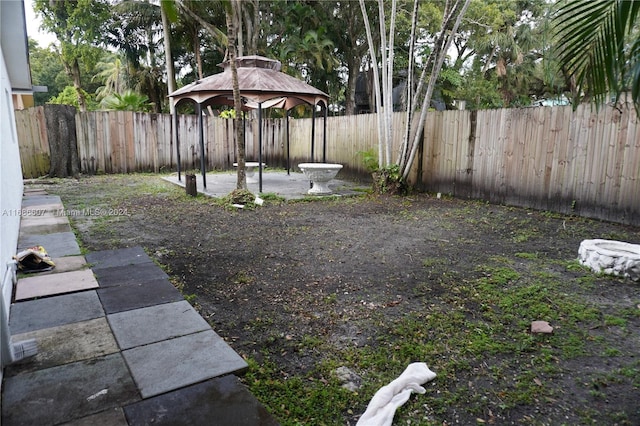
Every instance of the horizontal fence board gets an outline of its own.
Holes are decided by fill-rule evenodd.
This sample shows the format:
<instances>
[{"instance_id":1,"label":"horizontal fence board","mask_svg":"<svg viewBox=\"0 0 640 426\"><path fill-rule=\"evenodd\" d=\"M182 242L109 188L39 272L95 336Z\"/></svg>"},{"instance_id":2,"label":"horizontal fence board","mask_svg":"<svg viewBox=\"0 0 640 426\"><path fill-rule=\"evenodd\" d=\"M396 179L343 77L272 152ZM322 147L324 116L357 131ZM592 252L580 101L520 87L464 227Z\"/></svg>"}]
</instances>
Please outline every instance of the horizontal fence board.
<instances>
[{"instance_id":1,"label":"horizontal fence board","mask_svg":"<svg viewBox=\"0 0 640 426\"><path fill-rule=\"evenodd\" d=\"M470 111L427 112L421 142L408 177L411 184L422 190L445 193L457 196L640 225L640 126L634 109L629 104L619 109L604 107L598 111L588 105L580 105L575 111L570 107L551 107ZM111 111L76 113L76 125L81 173L126 173L138 171L168 172L177 170L178 150L181 170L200 170L199 120L193 115L179 115L175 122L170 115ZM378 155L378 120L375 114L328 117L317 117L314 126L312 119L263 118L261 130L256 115L252 114L245 122L246 161L257 161L260 154L258 139L262 133L262 160L270 167L297 169L297 163L313 161L344 164L342 175L370 180L370 173L365 164L365 153ZM16 112L16 128L19 136L23 176L28 177L47 175L49 167L49 148L42 106ZM203 115L203 137L207 170L231 170L238 157L232 120ZM392 158L397 159L405 130L406 113L393 113Z\"/></svg>"}]
</instances>

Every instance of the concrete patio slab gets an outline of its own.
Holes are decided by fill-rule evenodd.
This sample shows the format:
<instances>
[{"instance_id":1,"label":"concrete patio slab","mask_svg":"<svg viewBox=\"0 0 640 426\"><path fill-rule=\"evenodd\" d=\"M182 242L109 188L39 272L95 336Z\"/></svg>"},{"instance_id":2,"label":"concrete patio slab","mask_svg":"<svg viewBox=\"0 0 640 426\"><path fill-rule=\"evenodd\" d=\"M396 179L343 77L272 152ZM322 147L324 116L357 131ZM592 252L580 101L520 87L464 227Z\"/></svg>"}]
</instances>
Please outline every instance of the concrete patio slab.
<instances>
[{"instance_id":1,"label":"concrete patio slab","mask_svg":"<svg viewBox=\"0 0 640 426\"><path fill-rule=\"evenodd\" d=\"M85 256L87 262L91 264L91 268L96 272L101 269L121 266L134 265L151 262L153 262L140 246L136 246L136 247L101 251L90 253Z\"/></svg>"},{"instance_id":2,"label":"concrete patio slab","mask_svg":"<svg viewBox=\"0 0 640 426\"><path fill-rule=\"evenodd\" d=\"M119 349L109 327L106 318L102 317L96 319L14 335L12 339L16 341L35 339L38 345L38 352L35 356L25 359L18 363L10 365L6 370L8 376L16 375L98 357L118 352Z\"/></svg>"},{"instance_id":3,"label":"concrete patio slab","mask_svg":"<svg viewBox=\"0 0 640 426\"><path fill-rule=\"evenodd\" d=\"M38 275L18 279L16 287L15 298L16 301L60 294L69 293L82 290L97 288L98 284L91 270L85 268L85 270L66 272L54 274Z\"/></svg>"},{"instance_id":4,"label":"concrete patio slab","mask_svg":"<svg viewBox=\"0 0 640 426\"><path fill-rule=\"evenodd\" d=\"M161 279L168 280L168 276L159 266L151 262L133 265L117 266L106 268L102 268L94 270L98 283L101 288L155 280Z\"/></svg>"},{"instance_id":5,"label":"concrete patio slab","mask_svg":"<svg viewBox=\"0 0 640 426\"><path fill-rule=\"evenodd\" d=\"M310 196L306 193L310 188L310 181L304 174L291 171L289 174L281 171L264 171L263 176L262 193L276 194L286 199L300 199ZM204 188L201 174L196 174L196 183L197 191L208 196L219 198L226 196L236 188L237 176L236 172L223 172L219 173L206 173L207 188ZM361 185L350 181L342 180L338 177L330 182L328 186L333 192L332 196L351 196L360 194L371 188L368 184ZM185 177L183 172L180 182L176 173L162 178L170 182L183 187L185 186ZM248 189L255 194L259 194L260 183L247 182Z\"/></svg>"},{"instance_id":6,"label":"concrete patio slab","mask_svg":"<svg viewBox=\"0 0 640 426\"><path fill-rule=\"evenodd\" d=\"M179 425L184 424L184 418L202 419L200 424L232 426L275 426L279 424L253 396L246 389L235 376L226 376L213 379L129 405L124 410L131 426L156 425Z\"/></svg>"},{"instance_id":7,"label":"concrete patio slab","mask_svg":"<svg viewBox=\"0 0 640 426\"><path fill-rule=\"evenodd\" d=\"M106 410L96 414L92 415L73 421L63 424L66 426L128 426L129 424L126 419L123 409L119 407Z\"/></svg>"},{"instance_id":8,"label":"concrete patio slab","mask_svg":"<svg viewBox=\"0 0 640 426\"><path fill-rule=\"evenodd\" d=\"M11 305L10 314L10 329L13 334L17 334L45 328L78 322L105 316L104 311L96 291L88 291L16 303Z\"/></svg>"},{"instance_id":9,"label":"concrete patio slab","mask_svg":"<svg viewBox=\"0 0 640 426\"><path fill-rule=\"evenodd\" d=\"M35 217L22 217L20 228L20 238L26 238L30 235L70 232L72 231L68 220L65 216L50 216Z\"/></svg>"},{"instance_id":10,"label":"concrete patio slab","mask_svg":"<svg viewBox=\"0 0 640 426\"><path fill-rule=\"evenodd\" d=\"M4 382L2 410L2 425L7 426L53 425L81 418L107 409L129 404L139 400L139 395L120 353L99 358L69 364L6 378Z\"/></svg>"},{"instance_id":11,"label":"concrete patio slab","mask_svg":"<svg viewBox=\"0 0 640 426\"><path fill-rule=\"evenodd\" d=\"M20 251L26 248L39 245L43 246L46 250L50 257L61 257L73 255L80 255L81 252L76 240L75 234L72 232L59 232L61 233L39 234L28 235L19 239L18 246Z\"/></svg>"},{"instance_id":12,"label":"concrete patio slab","mask_svg":"<svg viewBox=\"0 0 640 426\"><path fill-rule=\"evenodd\" d=\"M27 218L45 216L59 216L64 217L64 208L62 202L46 202L48 203L26 205L23 203L22 207L22 211L26 213L22 218L24 219Z\"/></svg>"},{"instance_id":13,"label":"concrete patio slab","mask_svg":"<svg viewBox=\"0 0 640 426\"><path fill-rule=\"evenodd\" d=\"M181 301L183 297L177 289L166 279L159 279L145 282L113 287L101 288L97 290L100 299L106 313L109 314L166 303Z\"/></svg>"},{"instance_id":14,"label":"concrete patio slab","mask_svg":"<svg viewBox=\"0 0 640 426\"><path fill-rule=\"evenodd\" d=\"M123 351L123 355L143 398L148 398L208 379L215 377L245 370L249 365L220 337L212 330L197 333Z\"/></svg>"},{"instance_id":15,"label":"concrete patio slab","mask_svg":"<svg viewBox=\"0 0 640 426\"><path fill-rule=\"evenodd\" d=\"M42 273L45 274L53 274L74 271L84 269L88 266L84 256L80 255L75 256L70 256L55 258L51 258L55 265L55 268L51 271Z\"/></svg>"},{"instance_id":16,"label":"concrete patio slab","mask_svg":"<svg viewBox=\"0 0 640 426\"><path fill-rule=\"evenodd\" d=\"M123 350L156 342L211 329L210 325L197 313L189 303L183 300L178 302L159 305L112 314L107 317L119 346Z\"/></svg>"},{"instance_id":17,"label":"concrete patio slab","mask_svg":"<svg viewBox=\"0 0 640 426\"><path fill-rule=\"evenodd\" d=\"M33 188L25 187L23 192L25 197L36 195L47 195L47 194L46 190L39 188Z\"/></svg>"}]
</instances>

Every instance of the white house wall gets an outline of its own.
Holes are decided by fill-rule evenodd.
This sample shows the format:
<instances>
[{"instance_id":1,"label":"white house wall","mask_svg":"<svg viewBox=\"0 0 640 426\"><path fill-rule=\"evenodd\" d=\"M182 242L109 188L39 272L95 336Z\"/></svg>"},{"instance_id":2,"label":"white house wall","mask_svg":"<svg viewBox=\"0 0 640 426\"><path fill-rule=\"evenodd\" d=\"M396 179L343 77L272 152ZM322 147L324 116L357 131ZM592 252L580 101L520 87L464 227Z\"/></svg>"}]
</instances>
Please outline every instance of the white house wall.
<instances>
[{"instance_id":1,"label":"white house wall","mask_svg":"<svg viewBox=\"0 0 640 426\"><path fill-rule=\"evenodd\" d=\"M0 298L0 322L0 330L7 330L2 326L8 323L9 307L13 290L11 276L7 269L7 263L11 261L16 252L19 232L20 219L19 212L21 208L23 189L23 183L12 98L12 87L5 62L5 56L0 46L1 73L0 98L0 283L1 287ZM0 338L0 344L6 350L10 337L3 334ZM0 350L0 366L4 365L9 361L2 358L2 350ZM2 378L2 368L0 367L0 382Z\"/></svg>"}]
</instances>

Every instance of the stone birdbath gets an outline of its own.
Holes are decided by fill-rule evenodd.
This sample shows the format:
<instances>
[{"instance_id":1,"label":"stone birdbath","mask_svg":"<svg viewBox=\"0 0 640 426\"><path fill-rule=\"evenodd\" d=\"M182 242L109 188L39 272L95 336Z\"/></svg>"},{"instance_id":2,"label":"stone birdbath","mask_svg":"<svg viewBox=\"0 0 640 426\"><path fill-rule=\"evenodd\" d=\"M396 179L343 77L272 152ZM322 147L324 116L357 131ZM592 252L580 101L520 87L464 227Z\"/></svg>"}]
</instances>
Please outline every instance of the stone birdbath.
<instances>
[{"instance_id":1,"label":"stone birdbath","mask_svg":"<svg viewBox=\"0 0 640 426\"><path fill-rule=\"evenodd\" d=\"M332 194L332 190L328 186L329 181L331 181L343 167L343 164L325 163L302 163L297 166L309 179L313 186L308 190L308 194L313 195L328 195Z\"/></svg>"},{"instance_id":2,"label":"stone birdbath","mask_svg":"<svg viewBox=\"0 0 640 426\"><path fill-rule=\"evenodd\" d=\"M258 183L258 181L255 176L255 171L254 169L258 167L260 163L256 162L245 162L245 171L246 179L248 183ZM238 163L233 163L233 167L238 167ZM266 163L262 163L262 168L266 167Z\"/></svg>"},{"instance_id":3,"label":"stone birdbath","mask_svg":"<svg viewBox=\"0 0 640 426\"><path fill-rule=\"evenodd\" d=\"M640 245L632 244L620 241L599 239L583 240L579 248L579 262L584 265L590 267L594 272L627 277L635 281L640 281Z\"/></svg>"}]
</instances>

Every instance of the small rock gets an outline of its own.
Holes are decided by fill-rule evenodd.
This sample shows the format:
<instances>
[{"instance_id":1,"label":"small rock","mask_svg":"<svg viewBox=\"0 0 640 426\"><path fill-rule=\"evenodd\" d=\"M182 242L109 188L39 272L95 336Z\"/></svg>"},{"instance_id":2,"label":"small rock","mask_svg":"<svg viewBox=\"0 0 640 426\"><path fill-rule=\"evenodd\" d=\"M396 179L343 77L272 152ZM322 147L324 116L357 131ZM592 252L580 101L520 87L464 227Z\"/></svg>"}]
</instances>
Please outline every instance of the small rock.
<instances>
[{"instance_id":1,"label":"small rock","mask_svg":"<svg viewBox=\"0 0 640 426\"><path fill-rule=\"evenodd\" d=\"M339 381L342 383L342 387L347 389L355 393L361 386L361 377L347 367L343 366L337 368L334 372Z\"/></svg>"},{"instance_id":2,"label":"small rock","mask_svg":"<svg viewBox=\"0 0 640 426\"><path fill-rule=\"evenodd\" d=\"M549 323L545 321L533 321L531 324L531 333L536 334L549 334L553 333L553 327L549 325Z\"/></svg>"}]
</instances>

